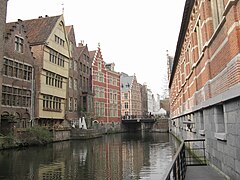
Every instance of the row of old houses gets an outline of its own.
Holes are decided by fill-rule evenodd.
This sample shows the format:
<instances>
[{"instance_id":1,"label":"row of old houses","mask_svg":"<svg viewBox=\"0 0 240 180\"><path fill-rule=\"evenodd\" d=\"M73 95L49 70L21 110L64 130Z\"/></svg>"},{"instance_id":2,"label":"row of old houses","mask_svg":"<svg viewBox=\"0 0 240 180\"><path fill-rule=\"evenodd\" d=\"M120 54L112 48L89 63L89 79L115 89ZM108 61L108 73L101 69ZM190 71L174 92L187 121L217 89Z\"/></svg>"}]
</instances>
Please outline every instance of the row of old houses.
<instances>
[{"instance_id":1,"label":"row of old houses","mask_svg":"<svg viewBox=\"0 0 240 180\"><path fill-rule=\"evenodd\" d=\"M207 159L210 164L221 171L230 179L240 179L240 129L240 121L239 117L240 109L240 77L239 79L240 68L239 64L240 60L240 30L240 0L186 0L181 27L177 44L174 58L168 57L169 70L170 106L172 126L171 127L172 132L181 139L205 139Z\"/></svg>"},{"instance_id":2,"label":"row of old houses","mask_svg":"<svg viewBox=\"0 0 240 180\"><path fill-rule=\"evenodd\" d=\"M146 115L150 112L149 107L147 94L149 90L146 85L142 85L138 83L135 75L130 76L125 73L119 73L114 70L115 63L106 63L102 54L100 45L94 50L89 50L87 45L82 41L77 44L73 25L66 27L63 15L49 17L47 16L40 16L36 19L24 20L19 20L15 22L6 23L7 0L1 5L3 10L1 16L1 32L3 32L1 43L1 72L0 81L2 81L1 104L1 122L0 120L1 133L6 133L15 128L21 129L33 126L35 124L52 128L62 128L79 122L79 118L85 117L87 127L92 127L95 123L98 124L120 127L121 117L126 116L131 117Z\"/></svg>"}]
</instances>

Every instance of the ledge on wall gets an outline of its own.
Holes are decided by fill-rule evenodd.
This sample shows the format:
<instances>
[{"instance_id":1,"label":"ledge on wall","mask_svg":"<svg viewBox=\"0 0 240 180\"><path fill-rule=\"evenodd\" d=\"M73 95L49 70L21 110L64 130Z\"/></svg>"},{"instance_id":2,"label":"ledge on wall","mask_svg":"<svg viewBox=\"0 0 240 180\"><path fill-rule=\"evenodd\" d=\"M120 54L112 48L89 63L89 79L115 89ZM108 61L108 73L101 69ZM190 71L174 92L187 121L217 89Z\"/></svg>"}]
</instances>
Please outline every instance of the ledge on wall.
<instances>
[{"instance_id":1,"label":"ledge on wall","mask_svg":"<svg viewBox=\"0 0 240 180\"><path fill-rule=\"evenodd\" d=\"M215 133L214 135L216 139L223 141L226 141L226 133Z\"/></svg>"},{"instance_id":2,"label":"ledge on wall","mask_svg":"<svg viewBox=\"0 0 240 180\"><path fill-rule=\"evenodd\" d=\"M204 130L199 130L199 134L202 136L205 136L205 130L203 129Z\"/></svg>"}]
</instances>

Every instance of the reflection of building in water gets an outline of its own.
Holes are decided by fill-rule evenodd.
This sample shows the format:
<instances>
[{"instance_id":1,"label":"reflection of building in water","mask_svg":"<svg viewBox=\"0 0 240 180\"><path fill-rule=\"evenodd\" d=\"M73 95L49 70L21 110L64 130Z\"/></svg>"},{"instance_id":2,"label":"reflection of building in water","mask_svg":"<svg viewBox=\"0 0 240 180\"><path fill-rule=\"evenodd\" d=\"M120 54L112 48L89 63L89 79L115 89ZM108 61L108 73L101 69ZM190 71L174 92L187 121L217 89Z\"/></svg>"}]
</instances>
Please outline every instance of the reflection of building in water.
<instances>
[{"instance_id":1,"label":"reflection of building in water","mask_svg":"<svg viewBox=\"0 0 240 180\"><path fill-rule=\"evenodd\" d=\"M94 159L95 161L94 166L96 172L95 177L105 177L105 179L123 179L122 168L122 148L118 140L109 138L106 142L97 146L98 150L95 150L96 154L93 155L95 156Z\"/></svg>"},{"instance_id":2,"label":"reflection of building in water","mask_svg":"<svg viewBox=\"0 0 240 180\"><path fill-rule=\"evenodd\" d=\"M131 144L132 143L123 144L122 148L123 168L123 177L127 177L129 176L139 179L139 175L142 167L144 163L143 161L144 153L143 146L140 141L137 141L135 145Z\"/></svg>"},{"instance_id":3,"label":"reflection of building in water","mask_svg":"<svg viewBox=\"0 0 240 180\"><path fill-rule=\"evenodd\" d=\"M47 165L41 166L39 167L38 178L40 180L50 180L48 179L55 180L64 180L65 178L64 173L65 167L64 162L58 162L60 163L55 163Z\"/></svg>"},{"instance_id":4,"label":"reflection of building in water","mask_svg":"<svg viewBox=\"0 0 240 180\"><path fill-rule=\"evenodd\" d=\"M87 154L87 148L84 146L81 150L80 148L77 152L74 148L73 151L73 157L79 160L79 165L83 166L84 165L86 164Z\"/></svg>"}]
</instances>

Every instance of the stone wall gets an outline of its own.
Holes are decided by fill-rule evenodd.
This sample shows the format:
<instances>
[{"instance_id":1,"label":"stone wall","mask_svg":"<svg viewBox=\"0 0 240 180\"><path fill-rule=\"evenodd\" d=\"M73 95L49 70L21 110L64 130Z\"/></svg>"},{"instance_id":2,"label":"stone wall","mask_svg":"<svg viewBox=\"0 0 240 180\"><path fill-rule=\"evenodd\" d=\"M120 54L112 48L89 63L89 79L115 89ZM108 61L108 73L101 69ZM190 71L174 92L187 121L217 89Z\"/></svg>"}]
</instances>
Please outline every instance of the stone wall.
<instances>
[{"instance_id":1,"label":"stone wall","mask_svg":"<svg viewBox=\"0 0 240 180\"><path fill-rule=\"evenodd\" d=\"M206 155L209 163L217 168L232 179L237 180L240 176L240 132L239 134L240 124L239 116L240 114L240 98L236 98L231 100L223 102L222 104L218 104L204 108L204 109L194 112L191 118L191 126L191 130L186 126L188 125L184 123L189 116L185 115L177 118L171 121L170 126L170 131L176 136L180 139L200 139L205 138L206 151ZM218 107L222 107L222 109Z\"/></svg>"},{"instance_id":2,"label":"stone wall","mask_svg":"<svg viewBox=\"0 0 240 180\"><path fill-rule=\"evenodd\" d=\"M154 123L152 130L154 132L168 132L169 130L169 119L167 118L165 119L158 119L157 122Z\"/></svg>"},{"instance_id":3,"label":"stone wall","mask_svg":"<svg viewBox=\"0 0 240 180\"><path fill-rule=\"evenodd\" d=\"M53 133L53 142L62 141L66 140L70 140L70 130L54 130Z\"/></svg>"}]
</instances>

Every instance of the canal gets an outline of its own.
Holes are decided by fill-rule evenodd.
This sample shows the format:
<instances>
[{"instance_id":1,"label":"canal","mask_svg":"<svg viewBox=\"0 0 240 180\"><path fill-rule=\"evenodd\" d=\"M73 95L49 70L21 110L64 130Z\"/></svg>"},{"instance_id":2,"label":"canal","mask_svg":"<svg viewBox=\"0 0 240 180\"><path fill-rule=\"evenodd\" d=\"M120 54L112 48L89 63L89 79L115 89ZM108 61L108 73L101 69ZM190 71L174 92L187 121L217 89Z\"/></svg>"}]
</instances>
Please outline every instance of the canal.
<instances>
[{"instance_id":1,"label":"canal","mask_svg":"<svg viewBox=\"0 0 240 180\"><path fill-rule=\"evenodd\" d=\"M141 132L137 133L127 133L107 135L100 138L82 141L78 140L67 141L50 144L42 147L32 147L24 149L4 150L0 152L0 180L10 180L92 180L130 180L147 179L151 180L160 179L164 174L167 167L171 161L178 144L175 138L171 135L167 133L150 133Z\"/></svg>"}]
</instances>

